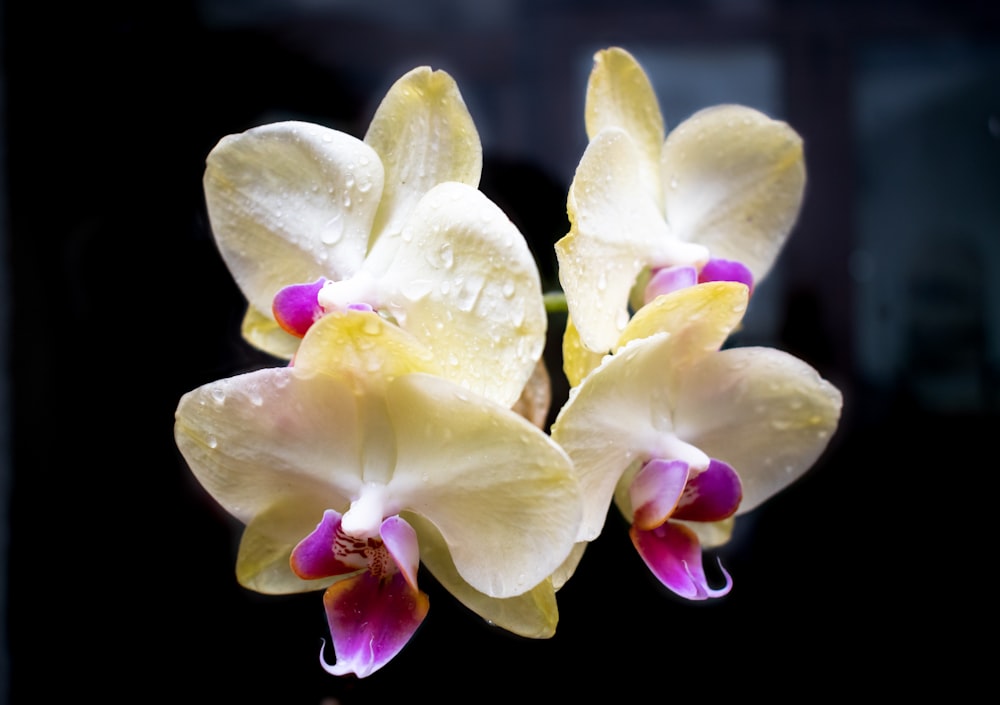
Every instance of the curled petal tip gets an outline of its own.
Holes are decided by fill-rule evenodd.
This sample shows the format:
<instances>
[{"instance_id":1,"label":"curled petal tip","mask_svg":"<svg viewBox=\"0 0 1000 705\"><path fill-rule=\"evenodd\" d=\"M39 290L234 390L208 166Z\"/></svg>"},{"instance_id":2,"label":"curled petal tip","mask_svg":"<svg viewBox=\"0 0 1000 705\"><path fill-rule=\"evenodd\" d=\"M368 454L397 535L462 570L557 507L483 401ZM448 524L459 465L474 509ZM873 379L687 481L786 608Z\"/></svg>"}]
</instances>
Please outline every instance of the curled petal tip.
<instances>
[{"instance_id":1,"label":"curled petal tip","mask_svg":"<svg viewBox=\"0 0 1000 705\"><path fill-rule=\"evenodd\" d=\"M694 532L682 525L669 521L654 529L647 531L633 525L630 532L633 543L643 560L660 582L678 596L691 600L702 600L724 596L731 590L733 582L728 572L720 565L726 584L716 589L710 587L703 568L701 546Z\"/></svg>"}]
</instances>

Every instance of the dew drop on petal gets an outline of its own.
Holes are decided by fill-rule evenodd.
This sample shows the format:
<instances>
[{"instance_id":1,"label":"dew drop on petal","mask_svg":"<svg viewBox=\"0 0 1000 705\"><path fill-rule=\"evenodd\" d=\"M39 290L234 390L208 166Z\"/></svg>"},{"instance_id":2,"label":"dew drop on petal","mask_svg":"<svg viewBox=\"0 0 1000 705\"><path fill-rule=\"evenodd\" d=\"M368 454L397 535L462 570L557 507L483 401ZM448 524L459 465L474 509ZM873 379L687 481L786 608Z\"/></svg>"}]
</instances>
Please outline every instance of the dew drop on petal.
<instances>
[{"instance_id":1,"label":"dew drop on petal","mask_svg":"<svg viewBox=\"0 0 1000 705\"><path fill-rule=\"evenodd\" d=\"M454 256L451 245L447 243L441 245L439 252L441 264L445 269L450 269L454 263Z\"/></svg>"},{"instance_id":2,"label":"dew drop on petal","mask_svg":"<svg viewBox=\"0 0 1000 705\"><path fill-rule=\"evenodd\" d=\"M377 318L373 316L366 316L362 328L363 332L369 335L378 335L381 331L381 327Z\"/></svg>"}]
</instances>

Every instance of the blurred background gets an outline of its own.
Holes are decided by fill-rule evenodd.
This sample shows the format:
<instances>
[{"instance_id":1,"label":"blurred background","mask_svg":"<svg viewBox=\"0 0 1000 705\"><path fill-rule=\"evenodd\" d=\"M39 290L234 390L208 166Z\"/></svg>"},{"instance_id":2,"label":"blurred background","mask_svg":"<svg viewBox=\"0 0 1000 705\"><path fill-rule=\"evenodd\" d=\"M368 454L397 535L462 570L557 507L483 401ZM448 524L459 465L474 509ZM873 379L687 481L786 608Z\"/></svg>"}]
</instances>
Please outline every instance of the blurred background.
<instances>
[{"instance_id":1,"label":"blurred background","mask_svg":"<svg viewBox=\"0 0 1000 705\"><path fill-rule=\"evenodd\" d=\"M201 703L367 704L401 696L441 701L594 701L605 691L617 702L654 692L661 698L732 694L802 698L861 688L878 697L945 682L954 696L975 685L986 657L964 634L996 627L983 564L995 547L989 493L1000 386L1000 5L986 1L592 0L179 0L167 3L46 3L8 0L3 4L0 165L0 358L0 474L3 622L0 703L56 702L87 696L106 702L178 699ZM700 108L725 101L747 104L789 122L805 139L808 186L802 215L773 273L759 286L738 343L777 346L806 360L845 392L845 414L829 449L806 477L740 522L735 540L714 553L735 578L733 593L711 603L683 604L658 587L639 560L615 511L560 597L561 623L552 640L528 641L493 630L420 572L433 607L419 632L395 661L368 680L335 679L317 664L320 640L328 635L320 594L268 598L240 588L232 573L240 530L195 483L172 442L173 412L182 393L215 379L272 363L239 338L244 303L214 247L200 189L205 156L222 136L289 117L314 121L361 137L386 89L406 70L425 63L455 76L481 134L485 155L481 189L507 211L529 240L548 285L556 287L553 243L566 232L565 194L586 143L582 100L594 52L614 44L633 52L656 86L669 129ZM561 389L556 319L549 351L558 402Z\"/></svg>"}]
</instances>

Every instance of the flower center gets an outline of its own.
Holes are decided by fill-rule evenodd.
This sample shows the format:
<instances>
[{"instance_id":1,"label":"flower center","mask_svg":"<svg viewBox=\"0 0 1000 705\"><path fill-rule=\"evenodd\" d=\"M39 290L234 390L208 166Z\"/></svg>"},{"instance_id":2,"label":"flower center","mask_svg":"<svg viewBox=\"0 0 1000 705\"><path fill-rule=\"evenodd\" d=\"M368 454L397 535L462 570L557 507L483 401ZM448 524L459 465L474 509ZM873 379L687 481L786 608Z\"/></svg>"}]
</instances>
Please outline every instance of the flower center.
<instances>
[{"instance_id":1,"label":"flower center","mask_svg":"<svg viewBox=\"0 0 1000 705\"><path fill-rule=\"evenodd\" d=\"M743 263L735 260L709 259L699 271L695 266L687 265L660 267L653 270L644 292L644 302L649 303L658 296L700 283L715 281L732 281L745 284L753 292L753 275Z\"/></svg>"},{"instance_id":2,"label":"flower center","mask_svg":"<svg viewBox=\"0 0 1000 705\"><path fill-rule=\"evenodd\" d=\"M351 310L374 311L377 291L376 280L367 272L360 272L352 278L334 282L322 277L311 283L295 284L284 287L275 295L272 305L272 314L283 330L297 337L303 337L313 323L326 313L335 310Z\"/></svg>"}]
</instances>

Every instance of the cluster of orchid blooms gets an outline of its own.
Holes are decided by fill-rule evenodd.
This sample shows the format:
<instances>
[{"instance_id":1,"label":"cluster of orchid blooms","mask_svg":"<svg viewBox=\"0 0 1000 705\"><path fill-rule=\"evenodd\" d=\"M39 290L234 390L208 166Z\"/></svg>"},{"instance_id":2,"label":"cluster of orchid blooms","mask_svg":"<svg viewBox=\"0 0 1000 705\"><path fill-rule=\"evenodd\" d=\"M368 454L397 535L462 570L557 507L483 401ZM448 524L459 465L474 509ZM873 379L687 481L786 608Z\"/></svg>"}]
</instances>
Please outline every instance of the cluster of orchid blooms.
<instances>
[{"instance_id":1,"label":"cluster of orchid blooms","mask_svg":"<svg viewBox=\"0 0 1000 705\"><path fill-rule=\"evenodd\" d=\"M249 303L241 331L247 342L285 362L204 385L182 396L176 413L175 438L183 458L206 491L245 526L238 551L236 577L247 589L273 594L321 590L336 658L326 671L368 677L402 650L428 613L428 598L417 586L420 563L461 603L496 626L527 638L551 637L558 619L556 595L600 532L612 503L631 525L631 542L654 575L675 594L695 601L727 594L733 581L712 588L703 569L702 550L726 543L737 515L750 511L804 473L824 450L840 419L841 393L803 361L773 348L723 346L744 315L754 283L766 275L799 214L805 182L802 141L788 125L743 106L723 105L700 111L667 134L649 78L628 51L612 48L597 53L587 88L585 122L589 141L567 196L570 231L555 244L567 316L562 353L570 397L546 429L551 396L543 356L549 314L536 262L519 229L478 189L483 153L474 123L451 75L420 66L401 77L384 97L363 140L317 125L290 120L224 137L208 156L204 184L209 219L221 255Z\"/></svg>"}]
</instances>

